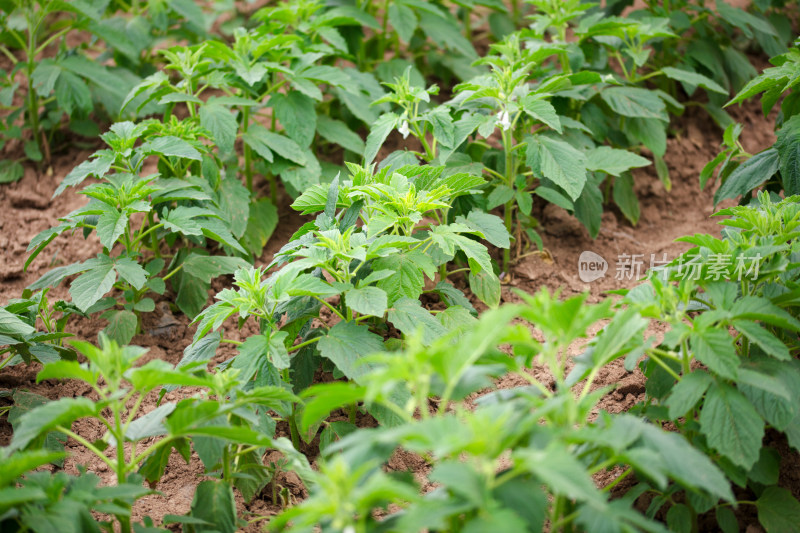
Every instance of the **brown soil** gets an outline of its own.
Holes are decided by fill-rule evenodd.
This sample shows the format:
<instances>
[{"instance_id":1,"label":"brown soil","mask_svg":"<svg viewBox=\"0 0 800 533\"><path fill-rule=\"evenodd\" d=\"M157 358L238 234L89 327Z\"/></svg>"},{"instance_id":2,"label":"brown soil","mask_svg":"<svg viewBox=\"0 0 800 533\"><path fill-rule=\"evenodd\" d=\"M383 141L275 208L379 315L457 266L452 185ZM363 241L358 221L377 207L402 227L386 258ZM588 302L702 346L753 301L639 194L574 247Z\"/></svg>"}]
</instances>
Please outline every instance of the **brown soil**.
<instances>
[{"instance_id":1,"label":"brown soil","mask_svg":"<svg viewBox=\"0 0 800 533\"><path fill-rule=\"evenodd\" d=\"M599 237L593 241L580 223L555 205L537 206L547 257L528 255L515 264L501 295L505 302L520 301L514 290L532 293L544 287L568 296L588 291L590 302L602 300L605 291L634 286L637 280L617 269L620 254L641 254L643 275L652 256L673 258L688 246L674 241L679 236L695 233L719 234L720 227L711 218L714 185L700 192L697 179L701 168L717 154L722 134L703 112L691 107L687 114L672 123L676 136L669 141L666 159L674 188L666 192L651 166L634 172L642 215L637 227L632 227L615 208L603 214L603 224ZM23 289L54 266L85 260L101 248L96 238L64 235L56 239L24 272L27 245L38 232L56 224L57 218L85 204L85 198L70 190L51 201L51 194L66 174L89 155L89 150L55 156L51 172L38 172L29 165L21 181L0 188L0 305L20 295ZM163 478L156 487L160 494L144 498L134 507L134 519L150 516L158 523L165 514L187 513L197 484L204 477L203 467L195 454L188 465L174 454ZM186 316L171 314L169 292L159 303L155 312L145 317L144 331L160 328L157 334L138 335L132 342L151 349L145 359L159 358L177 364L194 331ZM601 402L598 408L614 413L625 411L644 397L644 379L640 372L626 373L620 361L605 368L595 386L616 386ZM88 394L88 388L75 382L35 382L38 365L19 365L0 372L0 387L31 391L51 399ZM746 124L741 142L751 154L773 143L772 120L763 118L757 102L731 111L737 120ZM279 225L259 263L264 265L304 220L292 211L284 197ZM65 464L66 471L77 474L77 465L83 465L109 483L113 483L113 473L78 444L68 441L70 455ZM588 249L607 259L610 265L605 277L588 284L578 278L578 256ZM269 489L246 506L238 494L239 512L268 516L280 510ZM85 320L71 319L67 329L81 339L94 341L105 324L101 319ZM397 453L388 466L394 469L411 469L422 482L427 464L411 454ZM279 484L287 488L296 500L307 494L296 476L290 473L280 475ZM85 420L75 424L74 431L90 440L102 437L100 426ZM787 464L798 465L798 454L789 450L784 441L771 443L784 455ZM800 496L800 484L795 471L782 474L781 482ZM12 430L4 419L0 421L0 446L8 443ZM229 277L217 279L209 296L232 283ZM64 283L51 292L52 300L68 297ZM598 484L605 485L619 473L611 471L597 477ZM239 334L228 329L227 337L245 337L255 332L248 328ZM155 394L144 403L144 413L155 407ZM506 388L519 385L512 379L503 379L497 385ZM545 383L548 379L545 370L538 368L531 370ZM230 355L230 348L223 347L215 361L221 361ZM168 398L174 400L190 393L176 390ZM753 526L754 516L749 519L743 526ZM660 335L658 327L647 334ZM248 530L257 531L261 527L254 524ZM315 443L307 451L316 451Z\"/></svg>"}]
</instances>

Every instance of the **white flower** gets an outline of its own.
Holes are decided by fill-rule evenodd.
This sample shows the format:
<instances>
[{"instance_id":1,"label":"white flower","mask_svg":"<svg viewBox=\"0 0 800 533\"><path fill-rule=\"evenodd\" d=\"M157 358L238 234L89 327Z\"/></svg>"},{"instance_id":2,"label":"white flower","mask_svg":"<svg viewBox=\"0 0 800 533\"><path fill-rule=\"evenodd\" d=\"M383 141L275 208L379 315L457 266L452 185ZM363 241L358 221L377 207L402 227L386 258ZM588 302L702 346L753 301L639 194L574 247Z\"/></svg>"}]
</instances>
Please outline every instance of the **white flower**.
<instances>
[{"instance_id":1,"label":"white flower","mask_svg":"<svg viewBox=\"0 0 800 533\"><path fill-rule=\"evenodd\" d=\"M343 531L343 533L356 533L356 532L355 528L351 525L347 525ZM407 122L406 125L407 127Z\"/></svg>"},{"instance_id":2,"label":"white flower","mask_svg":"<svg viewBox=\"0 0 800 533\"><path fill-rule=\"evenodd\" d=\"M407 120L403 120L403 121L398 129L399 133L401 133L404 139L410 134L409 124Z\"/></svg>"},{"instance_id":3,"label":"white flower","mask_svg":"<svg viewBox=\"0 0 800 533\"><path fill-rule=\"evenodd\" d=\"M500 127L506 132L511 126L510 117L508 111L502 111L497 113L497 122Z\"/></svg>"}]
</instances>

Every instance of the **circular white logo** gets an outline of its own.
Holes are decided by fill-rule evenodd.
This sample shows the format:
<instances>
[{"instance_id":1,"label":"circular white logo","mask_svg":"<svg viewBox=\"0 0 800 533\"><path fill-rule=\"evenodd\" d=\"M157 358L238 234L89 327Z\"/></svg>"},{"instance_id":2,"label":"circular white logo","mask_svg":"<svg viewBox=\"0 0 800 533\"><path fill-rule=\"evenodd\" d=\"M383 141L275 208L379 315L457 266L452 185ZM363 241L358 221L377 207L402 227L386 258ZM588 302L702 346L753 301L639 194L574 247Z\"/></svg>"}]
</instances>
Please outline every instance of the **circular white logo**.
<instances>
[{"instance_id":1,"label":"circular white logo","mask_svg":"<svg viewBox=\"0 0 800 533\"><path fill-rule=\"evenodd\" d=\"M591 251L583 251L579 257L578 262L578 271L579 277L582 281L587 283L592 282L600 278L604 277L608 269L608 263L603 257L596 253Z\"/></svg>"}]
</instances>

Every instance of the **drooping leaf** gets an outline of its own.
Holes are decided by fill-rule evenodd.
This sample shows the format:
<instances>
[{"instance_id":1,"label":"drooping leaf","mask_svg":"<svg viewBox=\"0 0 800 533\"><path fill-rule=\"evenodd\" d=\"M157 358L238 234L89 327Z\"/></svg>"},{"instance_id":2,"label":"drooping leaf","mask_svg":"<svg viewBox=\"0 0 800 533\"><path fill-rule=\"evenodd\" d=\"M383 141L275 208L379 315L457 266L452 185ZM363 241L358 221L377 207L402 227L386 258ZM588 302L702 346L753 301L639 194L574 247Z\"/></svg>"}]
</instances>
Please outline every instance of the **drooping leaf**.
<instances>
[{"instance_id":1,"label":"drooping leaf","mask_svg":"<svg viewBox=\"0 0 800 533\"><path fill-rule=\"evenodd\" d=\"M748 469L755 463L758 458L764 433L764 422L745 396L728 384L719 383L709 389L699 419L701 430L710 445L734 463Z\"/></svg>"}]
</instances>

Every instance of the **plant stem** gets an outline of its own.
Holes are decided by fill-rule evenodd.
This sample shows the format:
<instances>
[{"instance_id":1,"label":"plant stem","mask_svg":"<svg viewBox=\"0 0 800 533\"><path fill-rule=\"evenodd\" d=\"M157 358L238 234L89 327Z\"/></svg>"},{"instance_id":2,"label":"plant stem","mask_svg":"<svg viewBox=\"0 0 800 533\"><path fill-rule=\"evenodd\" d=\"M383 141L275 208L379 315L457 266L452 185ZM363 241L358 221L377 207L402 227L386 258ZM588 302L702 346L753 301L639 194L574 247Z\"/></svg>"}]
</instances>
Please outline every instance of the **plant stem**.
<instances>
[{"instance_id":1,"label":"plant stem","mask_svg":"<svg viewBox=\"0 0 800 533\"><path fill-rule=\"evenodd\" d=\"M248 191L252 194L253 192L253 178L251 152L249 145L245 142L243 147L246 183ZM249 117L250 113L249 106L243 106L242 113L242 132L247 133L249 122Z\"/></svg>"}]
</instances>

